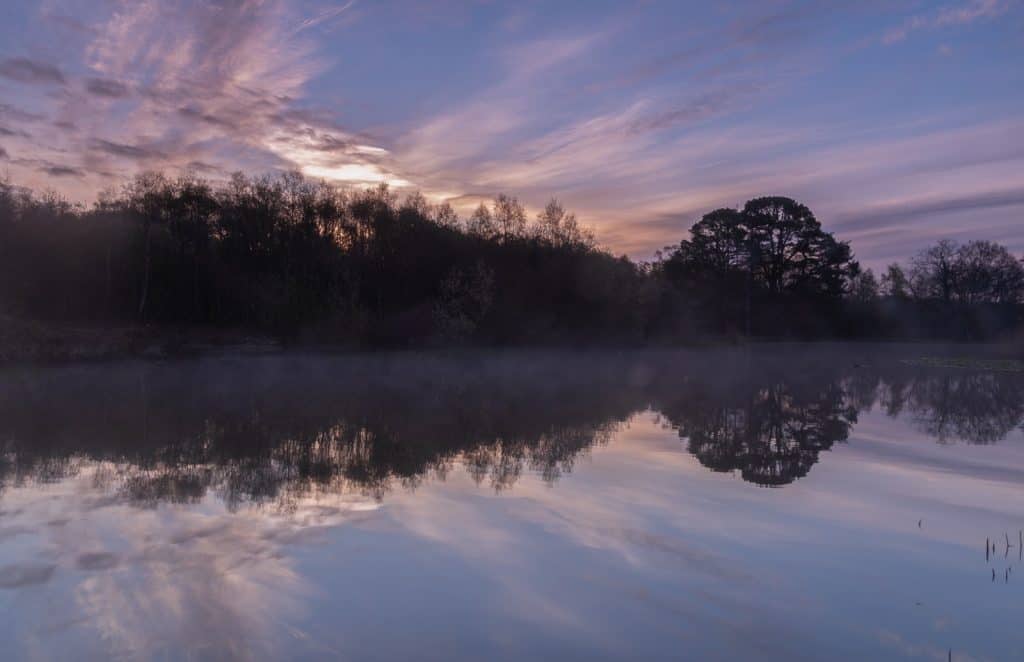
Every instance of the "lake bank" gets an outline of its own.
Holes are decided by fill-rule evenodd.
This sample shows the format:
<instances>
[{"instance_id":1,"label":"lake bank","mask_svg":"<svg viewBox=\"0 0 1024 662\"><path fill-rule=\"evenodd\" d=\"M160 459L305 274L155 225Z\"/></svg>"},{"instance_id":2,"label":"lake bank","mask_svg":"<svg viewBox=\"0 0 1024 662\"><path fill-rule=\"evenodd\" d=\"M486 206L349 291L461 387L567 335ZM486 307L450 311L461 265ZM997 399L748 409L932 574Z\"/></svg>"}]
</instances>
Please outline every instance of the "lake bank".
<instances>
[{"instance_id":1,"label":"lake bank","mask_svg":"<svg viewBox=\"0 0 1024 662\"><path fill-rule=\"evenodd\" d=\"M811 340L779 338L755 338L751 343L739 336L696 339L678 343L604 345L542 344L519 344L499 347L444 345L430 347L362 346L349 342L323 342L301 337L289 341L250 329L146 325L85 325L56 324L22 319L0 314L0 365L63 363L133 359L162 360L223 355L250 356L285 354L376 354L431 352L458 353L574 351L591 352L658 352L767 346L778 347L870 348L904 346L914 349L913 358L920 359L930 351L945 355L960 355L964 358L1024 360L1024 341L1011 341L983 343L892 340L838 340L826 338Z\"/></svg>"},{"instance_id":2,"label":"lake bank","mask_svg":"<svg viewBox=\"0 0 1024 662\"><path fill-rule=\"evenodd\" d=\"M55 363L140 358L163 359L226 353L255 355L279 352L284 349L281 342L269 336L239 330L131 325L84 325L50 324L0 315L0 364L27 363Z\"/></svg>"}]
</instances>

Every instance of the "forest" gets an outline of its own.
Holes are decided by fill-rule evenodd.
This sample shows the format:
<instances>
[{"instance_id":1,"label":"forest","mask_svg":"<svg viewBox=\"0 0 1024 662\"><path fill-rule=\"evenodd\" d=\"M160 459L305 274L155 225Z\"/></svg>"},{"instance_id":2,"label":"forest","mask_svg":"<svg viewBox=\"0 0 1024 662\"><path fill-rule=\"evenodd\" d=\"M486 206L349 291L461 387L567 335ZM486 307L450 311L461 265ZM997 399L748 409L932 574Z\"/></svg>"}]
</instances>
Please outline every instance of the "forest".
<instances>
[{"instance_id":1,"label":"forest","mask_svg":"<svg viewBox=\"0 0 1024 662\"><path fill-rule=\"evenodd\" d=\"M1004 247L988 241L940 241L878 275L860 266L849 244L827 232L808 207L787 197L757 197L738 209L717 209L697 220L686 237L645 263L610 253L555 199L531 219L517 198L502 194L462 219L448 203L432 204L419 192L401 198L387 186L348 191L292 173L257 177L236 174L226 182L148 172L138 175L120 189L103 192L91 206L71 204L53 192L40 194L0 181L0 320L26 320L50 326L135 326L159 329L246 329L293 344L375 347L566 345L663 345L767 339L849 339L1009 340L1024 330L1024 264Z\"/></svg>"}]
</instances>

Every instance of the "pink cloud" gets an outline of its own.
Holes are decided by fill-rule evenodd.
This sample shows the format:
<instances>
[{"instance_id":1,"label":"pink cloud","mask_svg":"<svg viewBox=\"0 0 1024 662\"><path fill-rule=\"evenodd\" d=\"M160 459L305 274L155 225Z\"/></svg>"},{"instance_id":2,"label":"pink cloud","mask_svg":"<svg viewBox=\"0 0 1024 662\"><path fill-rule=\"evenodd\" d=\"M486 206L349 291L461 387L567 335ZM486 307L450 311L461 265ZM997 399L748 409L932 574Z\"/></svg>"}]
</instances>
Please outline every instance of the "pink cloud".
<instances>
[{"instance_id":1,"label":"pink cloud","mask_svg":"<svg viewBox=\"0 0 1024 662\"><path fill-rule=\"evenodd\" d=\"M890 44L904 40L910 33L919 30L969 24L977 20L996 16L1006 11L1007 7L1005 0L970 0L964 4L946 7L932 13L913 16L909 18L900 26L887 31L882 38L883 43Z\"/></svg>"}]
</instances>

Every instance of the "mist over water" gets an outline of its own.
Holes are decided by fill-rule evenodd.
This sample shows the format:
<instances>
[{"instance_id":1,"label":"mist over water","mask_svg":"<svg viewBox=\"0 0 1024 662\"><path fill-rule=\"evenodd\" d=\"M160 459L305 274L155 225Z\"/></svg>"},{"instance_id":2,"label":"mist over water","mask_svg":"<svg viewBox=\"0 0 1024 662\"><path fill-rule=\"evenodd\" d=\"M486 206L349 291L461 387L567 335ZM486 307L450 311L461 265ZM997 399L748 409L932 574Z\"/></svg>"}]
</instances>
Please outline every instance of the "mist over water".
<instances>
[{"instance_id":1,"label":"mist over water","mask_svg":"<svg viewBox=\"0 0 1024 662\"><path fill-rule=\"evenodd\" d=\"M560 353L540 352L254 357L9 368L0 373L0 603L8 615L0 631L21 657L97 659L337 659L524 659L948 659L1015 659L1024 653L1021 633L1021 492L1024 469L1024 376L1017 363L922 346L779 346L737 350Z\"/></svg>"}]
</instances>

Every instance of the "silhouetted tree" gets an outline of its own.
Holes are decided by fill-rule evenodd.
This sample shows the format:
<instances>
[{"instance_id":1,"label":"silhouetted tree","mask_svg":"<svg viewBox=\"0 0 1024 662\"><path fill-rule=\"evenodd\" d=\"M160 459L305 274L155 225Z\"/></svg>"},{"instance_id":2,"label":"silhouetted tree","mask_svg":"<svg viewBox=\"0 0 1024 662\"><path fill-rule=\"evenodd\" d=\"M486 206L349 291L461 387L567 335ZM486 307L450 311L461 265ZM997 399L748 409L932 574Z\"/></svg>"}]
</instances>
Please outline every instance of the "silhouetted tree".
<instances>
[{"instance_id":1,"label":"silhouetted tree","mask_svg":"<svg viewBox=\"0 0 1024 662\"><path fill-rule=\"evenodd\" d=\"M768 197L751 200L744 206L743 215L746 232L745 241L750 243L749 253L758 259L752 261L753 269L759 280L769 292L778 293L789 290L823 294L834 297L842 296L848 278L856 272L857 267L848 244L836 241L832 235L823 231L818 221L807 207L789 198L779 197Z\"/></svg>"},{"instance_id":2,"label":"silhouetted tree","mask_svg":"<svg viewBox=\"0 0 1024 662\"><path fill-rule=\"evenodd\" d=\"M832 235L823 231L817 220L806 206L784 197L767 197L750 200L741 210L721 209L708 213L690 229L690 237L660 261L655 270L687 296L698 301L699 313L716 333L743 328L749 333L752 325L764 332L785 333L807 323L809 311L818 308L827 316L833 316L832 304L845 294L851 281L860 271L847 243L836 241ZM789 307L788 322L778 319L769 326L765 318L768 307Z\"/></svg>"},{"instance_id":3,"label":"silhouetted tree","mask_svg":"<svg viewBox=\"0 0 1024 662\"><path fill-rule=\"evenodd\" d=\"M785 197L758 198L737 209L712 210L692 226L689 237L648 265L599 249L592 233L554 198L529 222L523 205L514 197L500 194L491 204L483 203L463 223L449 204L434 205L419 192L400 199L387 185L365 190L344 190L291 173L256 178L237 173L224 183L212 183L190 174L173 179L158 173L142 173L118 191L105 192L89 210L49 193L40 195L0 182L0 313L52 322L143 322L152 328L190 326L255 328L287 340L369 345L410 346L442 342L473 344L675 342L745 335L777 337L879 336L984 339L1000 337L1024 326L1024 268L1005 248L989 242L941 243L915 258L909 279L893 264L878 284L870 271L861 272L847 244L826 233L807 206Z\"/></svg>"},{"instance_id":4,"label":"silhouetted tree","mask_svg":"<svg viewBox=\"0 0 1024 662\"><path fill-rule=\"evenodd\" d=\"M954 267L953 290L954 298L961 303L970 304L984 303L1011 304L1024 302L1024 266L1005 247L989 241L972 241L958 248Z\"/></svg>"},{"instance_id":5,"label":"silhouetted tree","mask_svg":"<svg viewBox=\"0 0 1024 662\"><path fill-rule=\"evenodd\" d=\"M955 242L944 239L917 254L912 260L909 276L910 287L914 296L919 299L937 299L947 303L952 300L954 290L956 253L957 249Z\"/></svg>"},{"instance_id":6,"label":"silhouetted tree","mask_svg":"<svg viewBox=\"0 0 1024 662\"><path fill-rule=\"evenodd\" d=\"M134 213L141 222L142 229L143 257L142 277L138 310L140 317L145 316L152 274L152 238L154 227L162 225L167 219L170 212L172 192L168 180L162 173L152 172L145 172L136 176L127 187L125 192L127 209Z\"/></svg>"},{"instance_id":7,"label":"silhouetted tree","mask_svg":"<svg viewBox=\"0 0 1024 662\"><path fill-rule=\"evenodd\" d=\"M525 235L526 225L526 218L525 209L516 198L500 194L494 199L493 220L499 237L506 242L516 238L521 238Z\"/></svg>"},{"instance_id":8,"label":"silhouetted tree","mask_svg":"<svg viewBox=\"0 0 1024 662\"><path fill-rule=\"evenodd\" d=\"M575 215L567 212L558 200L553 198L537 216L537 235L543 242L556 247L574 247L586 249L591 249L596 245L593 234L579 225Z\"/></svg>"},{"instance_id":9,"label":"silhouetted tree","mask_svg":"<svg viewBox=\"0 0 1024 662\"><path fill-rule=\"evenodd\" d=\"M887 266L886 271L881 277L879 285L879 294L882 296L891 297L897 299L907 299L910 295L910 289L909 282L901 266L895 262Z\"/></svg>"},{"instance_id":10,"label":"silhouetted tree","mask_svg":"<svg viewBox=\"0 0 1024 662\"><path fill-rule=\"evenodd\" d=\"M454 230L458 228L460 223L459 217L449 202L444 202L433 208L433 221L439 226Z\"/></svg>"},{"instance_id":11,"label":"silhouetted tree","mask_svg":"<svg viewBox=\"0 0 1024 662\"><path fill-rule=\"evenodd\" d=\"M496 235L497 231L491 211L482 201L467 221L467 232L472 235L482 238L488 239L492 238Z\"/></svg>"},{"instance_id":12,"label":"silhouetted tree","mask_svg":"<svg viewBox=\"0 0 1024 662\"><path fill-rule=\"evenodd\" d=\"M868 303L876 301L879 295L879 285L871 269L866 269L852 277L851 281L849 295L855 301L863 303Z\"/></svg>"}]
</instances>

